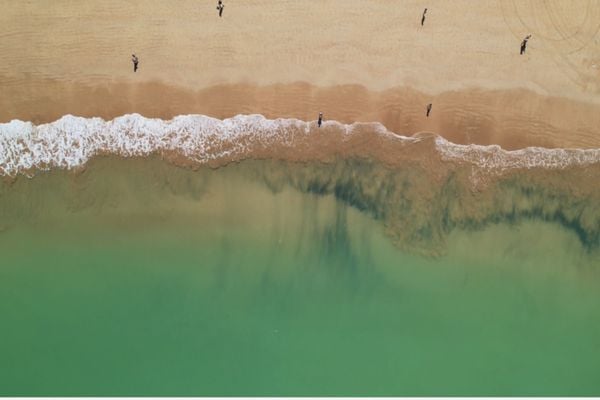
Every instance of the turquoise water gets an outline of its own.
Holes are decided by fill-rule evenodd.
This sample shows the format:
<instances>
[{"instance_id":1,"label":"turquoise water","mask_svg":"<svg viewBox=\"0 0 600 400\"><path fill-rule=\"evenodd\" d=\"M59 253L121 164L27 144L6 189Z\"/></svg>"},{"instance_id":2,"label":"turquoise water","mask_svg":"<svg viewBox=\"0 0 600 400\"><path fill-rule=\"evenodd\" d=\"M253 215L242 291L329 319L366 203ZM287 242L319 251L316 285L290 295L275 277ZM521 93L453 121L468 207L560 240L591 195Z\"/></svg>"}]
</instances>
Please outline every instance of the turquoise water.
<instances>
[{"instance_id":1,"label":"turquoise water","mask_svg":"<svg viewBox=\"0 0 600 400\"><path fill-rule=\"evenodd\" d=\"M0 372L0 394L59 395L589 395L600 395L600 278L597 252L583 249L575 234L553 224L532 221L514 225L493 225L482 231L454 231L448 239L446 256L429 258L408 254L393 245L380 223L329 196L305 195L288 187L277 194L239 174L241 167L195 173L157 163L99 164L77 178L58 172L2 187L0 205L4 221L0 228Z\"/></svg>"}]
</instances>

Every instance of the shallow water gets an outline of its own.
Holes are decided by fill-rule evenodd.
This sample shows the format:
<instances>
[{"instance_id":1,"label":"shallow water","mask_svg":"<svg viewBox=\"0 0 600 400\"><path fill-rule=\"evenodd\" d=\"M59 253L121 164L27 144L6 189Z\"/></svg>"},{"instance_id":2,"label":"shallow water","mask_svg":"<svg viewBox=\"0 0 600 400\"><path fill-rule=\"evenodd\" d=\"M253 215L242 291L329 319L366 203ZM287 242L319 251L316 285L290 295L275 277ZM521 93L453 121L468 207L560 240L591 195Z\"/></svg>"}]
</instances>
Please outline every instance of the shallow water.
<instances>
[{"instance_id":1,"label":"shallow water","mask_svg":"<svg viewBox=\"0 0 600 400\"><path fill-rule=\"evenodd\" d=\"M600 368L600 279L597 250L584 249L575 234L555 224L531 221L514 225L498 224L479 231L454 231L448 238L446 256L430 259L399 251L386 236L381 223L330 196L306 195L287 186L276 193L249 177L247 162L217 170L188 171L153 160L105 160L96 161L82 174L56 171L0 187L0 355L0 394L161 395L442 395L600 395L597 373Z\"/></svg>"}]
</instances>

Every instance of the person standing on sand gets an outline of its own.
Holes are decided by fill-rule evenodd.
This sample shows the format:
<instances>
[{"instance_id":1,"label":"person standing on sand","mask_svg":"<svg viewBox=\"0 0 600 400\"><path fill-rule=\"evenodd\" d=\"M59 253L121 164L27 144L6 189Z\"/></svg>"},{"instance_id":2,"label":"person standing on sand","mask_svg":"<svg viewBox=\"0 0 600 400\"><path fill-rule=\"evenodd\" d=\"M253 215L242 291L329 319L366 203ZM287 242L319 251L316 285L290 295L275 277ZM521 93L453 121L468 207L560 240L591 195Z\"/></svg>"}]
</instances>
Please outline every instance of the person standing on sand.
<instances>
[{"instance_id":1,"label":"person standing on sand","mask_svg":"<svg viewBox=\"0 0 600 400\"><path fill-rule=\"evenodd\" d=\"M320 128L322 124L323 113L321 111L319 114L318 120L317 124L318 122L318 127Z\"/></svg>"},{"instance_id":2,"label":"person standing on sand","mask_svg":"<svg viewBox=\"0 0 600 400\"><path fill-rule=\"evenodd\" d=\"M136 72L138 68L138 65L139 61L136 55L134 54L132 54L132 60L134 68L134 72Z\"/></svg>"},{"instance_id":3,"label":"person standing on sand","mask_svg":"<svg viewBox=\"0 0 600 400\"><path fill-rule=\"evenodd\" d=\"M426 116L427 117L429 117L432 107L432 103L430 103L427 105Z\"/></svg>"},{"instance_id":4,"label":"person standing on sand","mask_svg":"<svg viewBox=\"0 0 600 400\"><path fill-rule=\"evenodd\" d=\"M421 26L425 25L424 24L424 23L426 16L427 8L425 8L423 12L421 22Z\"/></svg>"},{"instance_id":5,"label":"person standing on sand","mask_svg":"<svg viewBox=\"0 0 600 400\"><path fill-rule=\"evenodd\" d=\"M522 42L521 45L520 51L520 55L523 55L525 53L528 40L531 38L531 34L527 36L526 36Z\"/></svg>"},{"instance_id":6,"label":"person standing on sand","mask_svg":"<svg viewBox=\"0 0 600 400\"><path fill-rule=\"evenodd\" d=\"M223 0L218 0L217 9L219 12L219 17L222 17L223 9L224 9L224 5L222 1Z\"/></svg>"}]
</instances>

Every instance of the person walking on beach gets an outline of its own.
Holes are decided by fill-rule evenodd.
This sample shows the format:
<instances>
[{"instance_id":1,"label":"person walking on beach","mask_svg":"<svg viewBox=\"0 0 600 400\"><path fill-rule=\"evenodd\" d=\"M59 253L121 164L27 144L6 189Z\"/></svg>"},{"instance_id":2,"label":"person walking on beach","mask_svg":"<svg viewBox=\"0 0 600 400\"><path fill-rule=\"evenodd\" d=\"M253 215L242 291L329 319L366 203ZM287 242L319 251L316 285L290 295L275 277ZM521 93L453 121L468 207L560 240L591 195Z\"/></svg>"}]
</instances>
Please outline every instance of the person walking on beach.
<instances>
[{"instance_id":1,"label":"person walking on beach","mask_svg":"<svg viewBox=\"0 0 600 400\"><path fill-rule=\"evenodd\" d=\"M525 53L528 40L531 38L531 34L527 36L526 36L522 42L521 44L520 51L520 55L522 55Z\"/></svg>"},{"instance_id":2,"label":"person walking on beach","mask_svg":"<svg viewBox=\"0 0 600 400\"><path fill-rule=\"evenodd\" d=\"M432 107L432 103L429 103L427 106L426 113L426 117L429 117Z\"/></svg>"},{"instance_id":3,"label":"person walking on beach","mask_svg":"<svg viewBox=\"0 0 600 400\"><path fill-rule=\"evenodd\" d=\"M423 12L421 22L421 26L425 25L424 24L424 23L426 16L427 8L425 8Z\"/></svg>"},{"instance_id":4,"label":"person walking on beach","mask_svg":"<svg viewBox=\"0 0 600 400\"><path fill-rule=\"evenodd\" d=\"M217 9L219 12L219 17L222 17L223 9L224 9L224 5L222 1L223 0L218 0Z\"/></svg>"},{"instance_id":5,"label":"person walking on beach","mask_svg":"<svg viewBox=\"0 0 600 400\"><path fill-rule=\"evenodd\" d=\"M134 54L132 54L132 60L134 68L134 72L136 72L138 68L138 65L139 61L136 55Z\"/></svg>"},{"instance_id":6,"label":"person walking on beach","mask_svg":"<svg viewBox=\"0 0 600 400\"><path fill-rule=\"evenodd\" d=\"M317 124L318 122L318 127L320 128L322 124L323 113L321 111L319 114L318 120Z\"/></svg>"}]
</instances>

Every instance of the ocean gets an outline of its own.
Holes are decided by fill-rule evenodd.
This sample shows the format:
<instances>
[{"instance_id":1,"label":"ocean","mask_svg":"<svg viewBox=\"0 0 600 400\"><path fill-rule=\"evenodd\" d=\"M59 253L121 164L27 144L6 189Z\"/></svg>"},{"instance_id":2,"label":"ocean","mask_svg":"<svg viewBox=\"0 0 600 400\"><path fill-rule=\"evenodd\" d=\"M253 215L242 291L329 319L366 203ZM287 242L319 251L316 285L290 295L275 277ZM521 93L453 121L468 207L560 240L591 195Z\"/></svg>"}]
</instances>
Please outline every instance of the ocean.
<instances>
[{"instance_id":1,"label":"ocean","mask_svg":"<svg viewBox=\"0 0 600 400\"><path fill-rule=\"evenodd\" d=\"M386 198L364 201L349 183L331 190L318 182L327 178L322 169L351 170L355 180L372 170L361 161L339 160L329 165L267 161L244 161L215 169L204 166L183 169L155 157L96 157L80 171L55 169L0 182L0 395L600 395L600 342L600 254L593 236L582 234L580 227L532 214L487 219L484 224L444 224L443 239L430 232L414 240L401 232L422 232L410 226L412 208L399 210L408 214L389 225ZM434 214L436 204L424 205Z\"/></svg>"}]
</instances>

